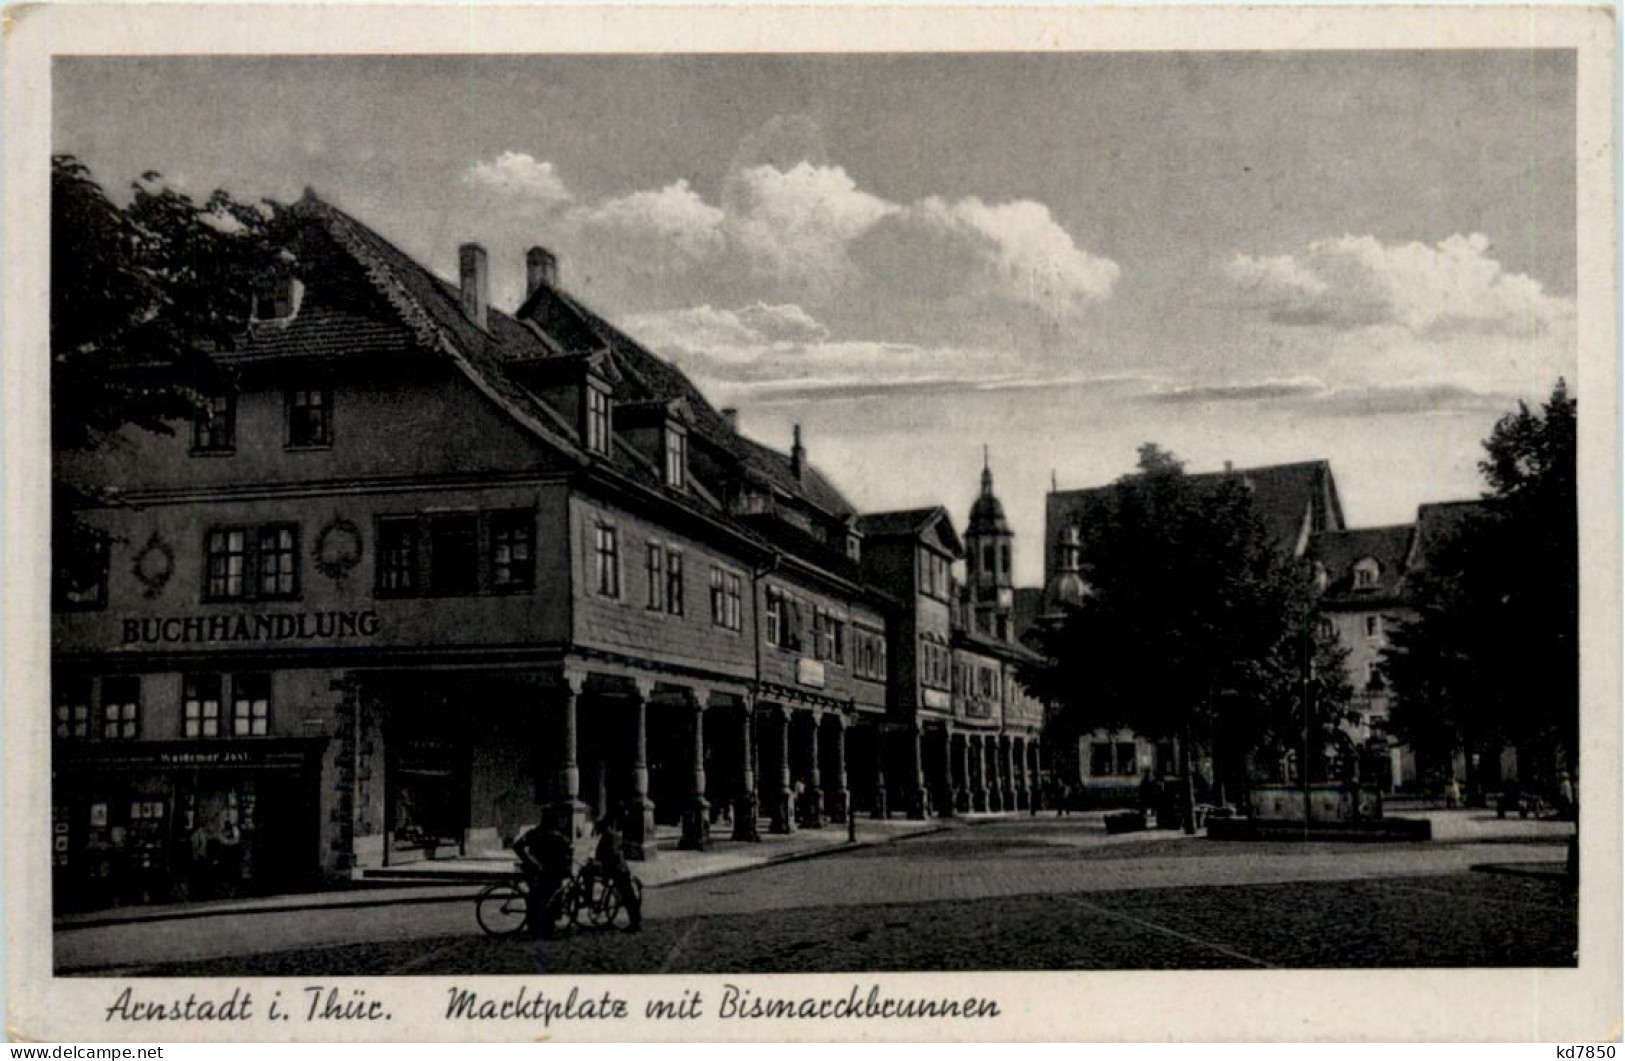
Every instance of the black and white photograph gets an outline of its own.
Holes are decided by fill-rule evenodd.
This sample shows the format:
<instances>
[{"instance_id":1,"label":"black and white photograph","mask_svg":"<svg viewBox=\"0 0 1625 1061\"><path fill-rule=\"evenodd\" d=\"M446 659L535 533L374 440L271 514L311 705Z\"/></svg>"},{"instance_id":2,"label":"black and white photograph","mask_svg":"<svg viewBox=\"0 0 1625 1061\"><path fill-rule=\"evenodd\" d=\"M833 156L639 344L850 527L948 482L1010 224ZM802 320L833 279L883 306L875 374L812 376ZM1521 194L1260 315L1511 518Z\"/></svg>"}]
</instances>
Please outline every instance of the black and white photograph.
<instances>
[{"instance_id":1,"label":"black and white photograph","mask_svg":"<svg viewBox=\"0 0 1625 1061\"><path fill-rule=\"evenodd\" d=\"M1227 970L1233 986L1267 970L1579 969L1582 883L1609 873L1619 804L1617 696L1582 713L1582 603L1596 554L1617 574L1617 510L1585 541L1591 488L1577 450L1588 417L1616 446L1613 347L1582 352L1580 50L1551 46L1101 50L800 49L487 54L59 54L49 60L48 349L7 351L48 365L48 465L32 503L48 516L49 659L29 711L49 733L32 768L49 833L49 894L35 897L56 981L106 981L94 1021L203 1017L211 982L284 977L294 1022L363 1016L361 988L310 989L335 977L448 978L421 1005L455 1029L558 996L589 1010L607 977L706 976L706 1017L795 1018L817 990L777 991L778 974L838 974L825 994L865 1015L962 1021L993 994L886 975ZM189 1011L157 986L168 977L199 986Z\"/></svg>"}]
</instances>

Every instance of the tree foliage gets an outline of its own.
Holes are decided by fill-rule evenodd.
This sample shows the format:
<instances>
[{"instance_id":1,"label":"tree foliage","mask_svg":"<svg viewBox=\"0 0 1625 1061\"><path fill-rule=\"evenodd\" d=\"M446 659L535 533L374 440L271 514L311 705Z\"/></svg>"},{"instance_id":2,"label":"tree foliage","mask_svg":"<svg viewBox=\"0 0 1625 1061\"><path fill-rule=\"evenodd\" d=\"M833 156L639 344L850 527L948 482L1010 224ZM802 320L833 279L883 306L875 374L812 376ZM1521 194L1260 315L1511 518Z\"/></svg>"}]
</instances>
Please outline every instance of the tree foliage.
<instances>
[{"instance_id":1,"label":"tree foliage","mask_svg":"<svg viewBox=\"0 0 1625 1061\"><path fill-rule=\"evenodd\" d=\"M142 175L125 206L112 201L84 164L69 154L53 156L51 219L51 379L53 443L60 449L92 449L127 424L167 435L175 421L189 419L200 407L203 393L227 385L210 355L229 346L247 325L253 282L278 264L270 211L217 190L202 204L166 184L156 172Z\"/></svg>"},{"instance_id":2,"label":"tree foliage","mask_svg":"<svg viewBox=\"0 0 1625 1061\"><path fill-rule=\"evenodd\" d=\"M1407 576L1407 595L1418 616L1395 631L1383 662L1395 697L1390 724L1397 736L1438 760L1456 751L1489 755L1504 744L1520 748L1520 772L1549 779L1557 770L1555 755L1561 748L1573 766L1579 749L1578 528L1576 469L1576 403L1560 379L1546 403L1537 411L1524 404L1499 420L1484 444L1486 455L1479 466L1488 488L1481 507L1428 552L1420 569Z\"/></svg>"},{"instance_id":3,"label":"tree foliage","mask_svg":"<svg viewBox=\"0 0 1625 1061\"><path fill-rule=\"evenodd\" d=\"M1030 673L1029 688L1060 707L1063 728L1075 735L1099 727L1128 727L1151 738L1184 738L1226 729L1252 748L1302 746L1303 631L1312 605L1310 580L1269 536L1256 511L1250 491L1239 477L1191 477L1174 457L1152 444L1141 448L1138 470L1104 490L1078 530L1091 593L1059 624L1040 634L1039 649L1049 662ZM1337 647L1316 641L1319 713L1310 721L1322 747L1349 695Z\"/></svg>"}]
</instances>

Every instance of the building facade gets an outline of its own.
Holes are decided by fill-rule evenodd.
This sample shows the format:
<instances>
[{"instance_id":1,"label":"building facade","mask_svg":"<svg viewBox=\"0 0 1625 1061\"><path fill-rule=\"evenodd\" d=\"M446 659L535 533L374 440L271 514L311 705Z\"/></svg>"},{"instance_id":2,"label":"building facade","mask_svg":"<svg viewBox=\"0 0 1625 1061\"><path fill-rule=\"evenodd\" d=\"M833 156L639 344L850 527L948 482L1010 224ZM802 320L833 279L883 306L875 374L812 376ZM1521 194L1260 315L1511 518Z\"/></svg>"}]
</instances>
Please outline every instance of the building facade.
<instances>
[{"instance_id":1,"label":"building facade","mask_svg":"<svg viewBox=\"0 0 1625 1061\"><path fill-rule=\"evenodd\" d=\"M53 623L53 811L58 891L64 901L94 904L279 890L421 859L501 848L525 825L552 816L578 837L596 817L623 816L631 853L648 857L657 828L701 848L718 824L740 839L885 809L884 766L897 603L866 580L857 514L808 460L798 436L787 454L748 440L680 374L570 296L546 250L528 253L526 301L511 317L490 306L485 251L461 247L459 284L440 280L355 219L309 193L288 209L295 233L286 274L266 279L248 335L217 359L230 378L195 425L172 437L130 431L94 454L59 454L56 473L88 499L75 514L95 546L60 551Z\"/></svg>"}]
</instances>

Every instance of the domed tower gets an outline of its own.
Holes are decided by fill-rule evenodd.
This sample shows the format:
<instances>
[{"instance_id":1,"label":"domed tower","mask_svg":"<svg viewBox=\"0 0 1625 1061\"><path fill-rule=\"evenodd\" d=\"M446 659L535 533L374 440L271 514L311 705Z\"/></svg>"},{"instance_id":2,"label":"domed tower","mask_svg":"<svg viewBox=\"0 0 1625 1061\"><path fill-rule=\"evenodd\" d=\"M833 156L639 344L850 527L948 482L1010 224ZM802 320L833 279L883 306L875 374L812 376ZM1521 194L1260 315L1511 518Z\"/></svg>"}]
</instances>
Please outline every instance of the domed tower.
<instances>
[{"instance_id":1,"label":"domed tower","mask_svg":"<svg viewBox=\"0 0 1625 1061\"><path fill-rule=\"evenodd\" d=\"M1013 636L1012 616L1014 601L1012 566L1013 533L1005 516L1002 504L993 492L993 478L984 446L984 467L981 478L981 492L971 509L965 540L969 601L977 631L1008 642Z\"/></svg>"},{"instance_id":2,"label":"domed tower","mask_svg":"<svg viewBox=\"0 0 1625 1061\"><path fill-rule=\"evenodd\" d=\"M1059 545L1059 563L1056 573L1045 589L1042 602L1043 616L1048 619L1058 619L1064 615L1064 606L1077 606L1088 596L1092 594L1092 590L1083 577L1082 572L1080 535L1077 526L1069 524L1063 531Z\"/></svg>"}]
</instances>

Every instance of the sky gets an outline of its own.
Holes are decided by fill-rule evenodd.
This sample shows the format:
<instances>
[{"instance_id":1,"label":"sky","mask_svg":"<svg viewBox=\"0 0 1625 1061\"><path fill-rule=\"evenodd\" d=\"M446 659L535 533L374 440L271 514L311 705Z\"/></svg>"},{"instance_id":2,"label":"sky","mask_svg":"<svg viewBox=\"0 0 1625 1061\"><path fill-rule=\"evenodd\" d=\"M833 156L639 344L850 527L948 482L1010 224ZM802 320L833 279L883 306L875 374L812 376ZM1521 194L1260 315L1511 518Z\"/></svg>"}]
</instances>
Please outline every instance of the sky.
<instances>
[{"instance_id":1,"label":"sky","mask_svg":"<svg viewBox=\"0 0 1625 1061\"><path fill-rule=\"evenodd\" d=\"M512 309L522 290L524 249L542 244L559 254L563 285L692 376L716 405L738 407L744 432L783 449L800 423L809 455L863 511L942 503L964 523L988 446L997 487L1017 534L1017 582L1040 583L1045 491L1101 485L1131 470L1142 442L1169 448L1194 471L1313 459L1330 460L1350 526L1408 522L1420 502L1477 496L1481 445L1499 415L1575 376L1575 59L1570 51L612 57L57 58L54 73L54 151L76 154L115 195L148 169L199 198L220 186L240 198L291 201L308 185L449 278L462 241L490 249L495 302Z\"/></svg>"}]
</instances>

